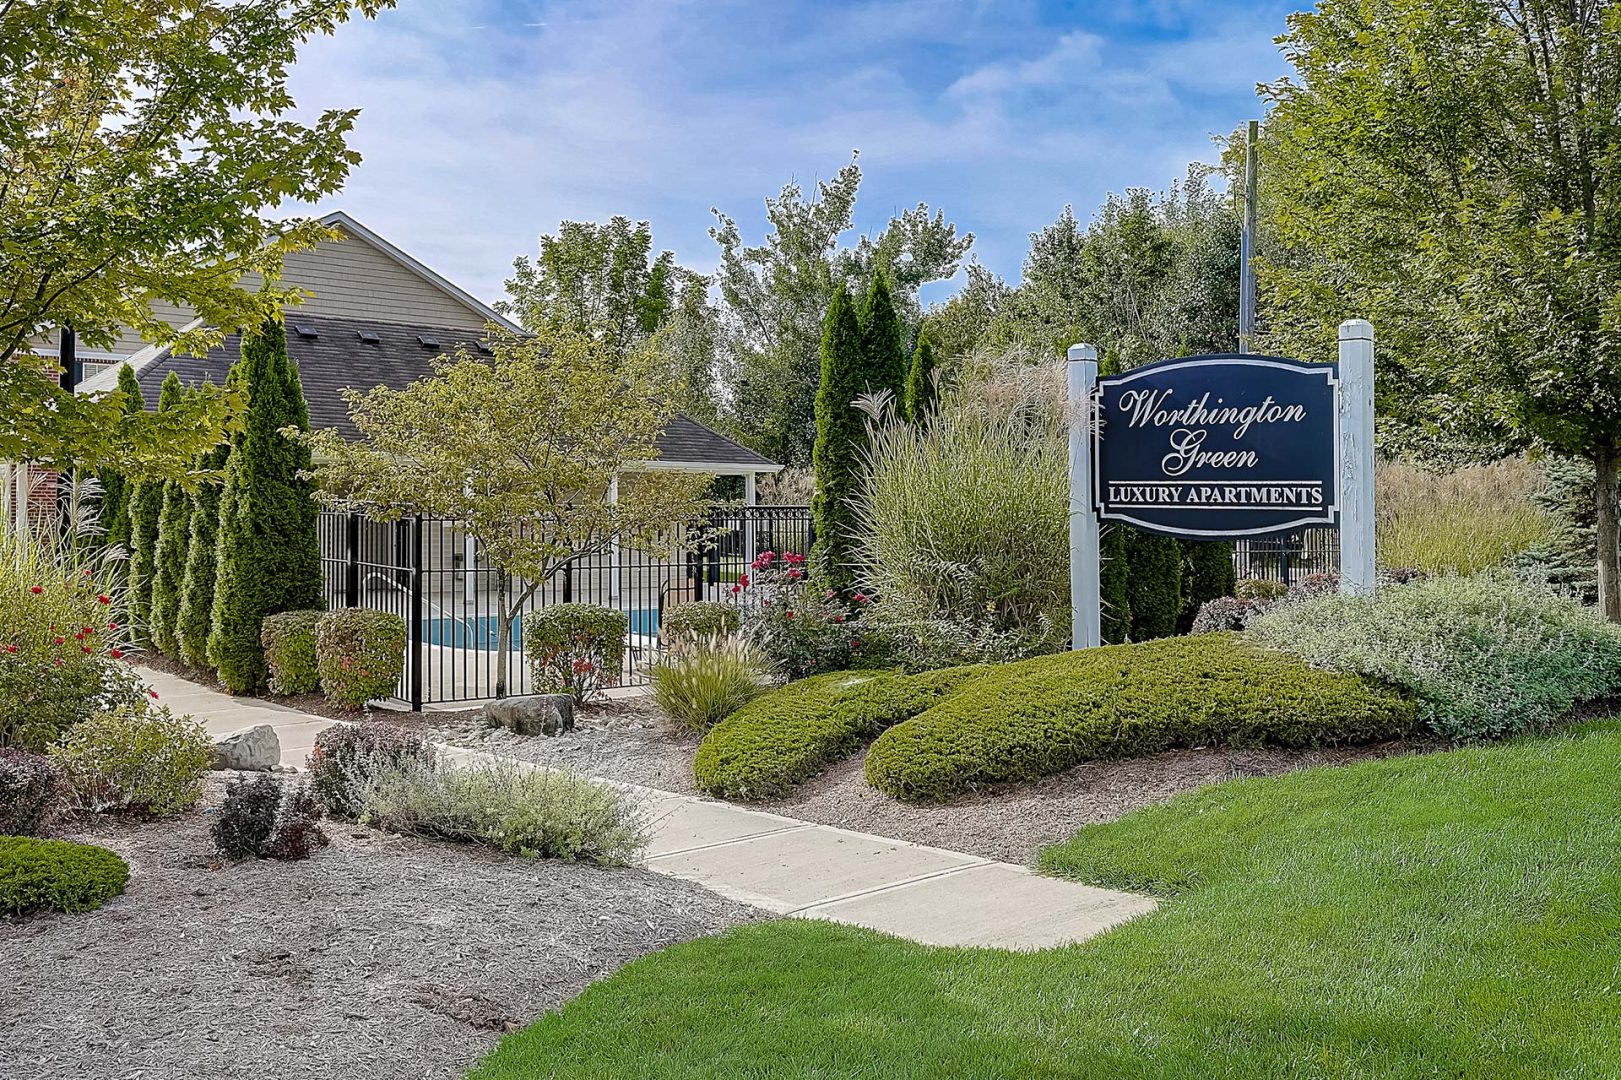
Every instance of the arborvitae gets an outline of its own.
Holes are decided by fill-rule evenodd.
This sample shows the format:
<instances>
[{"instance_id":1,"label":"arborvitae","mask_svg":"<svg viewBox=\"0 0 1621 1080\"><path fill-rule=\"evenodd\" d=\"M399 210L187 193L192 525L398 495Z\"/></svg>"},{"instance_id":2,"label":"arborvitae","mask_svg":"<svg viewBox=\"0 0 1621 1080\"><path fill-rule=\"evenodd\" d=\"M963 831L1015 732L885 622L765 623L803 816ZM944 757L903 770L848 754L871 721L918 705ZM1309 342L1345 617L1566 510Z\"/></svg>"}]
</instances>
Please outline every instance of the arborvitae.
<instances>
[{"instance_id":1,"label":"arborvitae","mask_svg":"<svg viewBox=\"0 0 1621 1080\"><path fill-rule=\"evenodd\" d=\"M185 562L176 625L176 635L181 659L187 664L201 669L208 666L207 644L214 593L216 552L222 483L201 483L192 494ZM203 457L202 468L212 471L223 470L230 451L230 443L223 443Z\"/></svg>"},{"instance_id":2,"label":"arborvitae","mask_svg":"<svg viewBox=\"0 0 1621 1080\"><path fill-rule=\"evenodd\" d=\"M243 334L240 377L248 402L244 431L227 464L217 543L215 590L207 652L223 683L234 693L249 692L261 684L265 673L259 626L265 616L283 611L317 608L323 599L317 530L319 512L310 482L297 476L312 465L308 446L281 433L287 426L308 431L308 413L296 367L287 356L284 329L279 321L269 321L258 332Z\"/></svg>"},{"instance_id":3,"label":"arborvitae","mask_svg":"<svg viewBox=\"0 0 1621 1080\"><path fill-rule=\"evenodd\" d=\"M821 361L821 383L815 402L816 436L813 453L817 489L812 499L812 518L815 537L812 566L829 588L847 590L853 579L851 548L854 522L853 501L856 491L859 458L865 434L863 415L853 405L855 398L867 390L862 330L847 289L841 286L829 307L824 324Z\"/></svg>"},{"instance_id":4,"label":"arborvitae","mask_svg":"<svg viewBox=\"0 0 1621 1080\"><path fill-rule=\"evenodd\" d=\"M1142 641L1171 636L1176 633L1182 600L1181 581L1182 559L1180 545L1176 538L1133 529L1126 542L1128 551L1126 592L1130 616L1131 641Z\"/></svg>"},{"instance_id":5,"label":"arborvitae","mask_svg":"<svg viewBox=\"0 0 1621 1080\"><path fill-rule=\"evenodd\" d=\"M131 549L129 576L130 616L137 638L150 643L153 639L153 603L157 564L157 550L160 519L164 503L166 484L160 481L143 481L134 485L130 495ZM171 371L162 384L156 411L165 412L178 405L185 392L176 372Z\"/></svg>"},{"instance_id":6,"label":"arborvitae","mask_svg":"<svg viewBox=\"0 0 1621 1080\"><path fill-rule=\"evenodd\" d=\"M1127 587L1129 565L1128 560L1127 527L1117 524L1107 524L1102 529L1100 539L1101 561L1100 569L1101 625L1101 638L1104 644L1121 644L1130 640L1131 621Z\"/></svg>"},{"instance_id":7,"label":"arborvitae","mask_svg":"<svg viewBox=\"0 0 1621 1080\"><path fill-rule=\"evenodd\" d=\"M875 272L859 314L861 345L865 370L859 391L874 394L887 390L892 394L892 403L898 412L905 408L904 396L909 364L906 351L906 333L894 305L888 282L882 272Z\"/></svg>"},{"instance_id":8,"label":"arborvitae","mask_svg":"<svg viewBox=\"0 0 1621 1080\"><path fill-rule=\"evenodd\" d=\"M1200 607L1209 600L1232 595L1236 584L1236 577L1232 542L1185 539L1181 541L1183 565L1183 603L1178 623L1178 633L1189 632Z\"/></svg>"},{"instance_id":9,"label":"arborvitae","mask_svg":"<svg viewBox=\"0 0 1621 1080\"><path fill-rule=\"evenodd\" d=\"M98 513L98 523L106 545L119 545L128 552L131 545L130 497L132 485L116 470L104 470L98 476L102 489L102 497ZM137 414L145 410L144 397L132 367L124 363L119 369L117 388L124 396L123 408L126 413Z\"/></svg>"},{"instance_id":10,"label":"arborvitae","mask_svg":"<svg viewBox=\"0 0 1621 1080\"><path fill-rule=\"evenodd\" d=\"M166 656L179 659L177 621L190 532L191 496L179 482L171 481L164 484L155 552L151 615L151 640L154 647ZM171 379L177 388L181 385L177 374L171 371L163 384L162 397L168 397Z\"/></svg>"},{"instance_id":11,"label":"arborvitae","mask_svg":"<svg viewBox=\"0 0 1621 1080\"><path fill-rule=\"evenodd\" d=\"M933 376L935 365L932 347L926 336L920 333L908 372L905 386L903 416L910 421L917 421L933 409L935 388Z\"/></svg>"}]
</instances>

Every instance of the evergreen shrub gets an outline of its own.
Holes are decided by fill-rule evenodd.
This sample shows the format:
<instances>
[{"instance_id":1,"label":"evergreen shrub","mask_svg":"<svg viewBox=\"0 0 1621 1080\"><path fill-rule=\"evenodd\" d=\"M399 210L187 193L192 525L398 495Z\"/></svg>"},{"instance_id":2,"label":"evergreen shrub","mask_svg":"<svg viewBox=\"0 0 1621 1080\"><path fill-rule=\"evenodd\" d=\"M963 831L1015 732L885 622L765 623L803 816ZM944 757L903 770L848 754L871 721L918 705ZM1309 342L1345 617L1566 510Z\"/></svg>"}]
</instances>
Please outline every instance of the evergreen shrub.
<instances>
[{"instance_id":1,"label":"evergreen shrub","mask_svg":"<svg viewBox=\"0 0 1621 1080\"><path fill-rule=\"evenodd\" d=\"M329 703L341 708L359 709L371 700L393 696L404 672L407 629L404 619L391 613L364 609L338 609L321 615L315 625L314 643L318 681Z\"/></svg>"},{"instance_id":2,"label":"evergreen shrub","mask_svg":"<svg viewBox=\"0 0 1621 1080\"><path fill-rule=\"evenodd\" d=\"M533 679L540 692L568 693L582 704L605 688L617 686L621 680L629 620L623 611L588 604L564 603L528 613L523 620L523 648L530 663Z\"/></svg>"},{"instance_id":3,"label":"evergreen shrub","mask_svg":"<svg viewBox=\"0 0 1621 1080\"><path fill-rule=\"evenodd\" d=\"M57 840L15 836L0 836L0 916L14 916L42 909L72 914L92 910L124 891L128 878L128 865L115 853L96 846Z\"/></svg>"},{"instance_id":4,"label":"evergreen shrub","mask_svg":"<svg viewBox=\"0 0 1621 1080\"><path fill-rule=\"evenodd\" d=\"M161 817L181 812L195 804L202 794L202 778L210 762L212 742L200 724L188 717L176 717L168 708L149 704L102 713L74 726L49 752L64 772L74 805L93 812L126 812Z\"/></svg>"},{"instance_id":5,"label":"evergreen shrub","mask_svg":"<svg viewBox=\"0 0 1621 1080\"><path fill-rule=\"evenodd\" d=\"M266 617L261 625L261 640L264 651L269 687L273 693L287 695L314 692L320 685L316 640L316 627L325 612L310 610L280 613Z\"/></svg>"}]
</instances>

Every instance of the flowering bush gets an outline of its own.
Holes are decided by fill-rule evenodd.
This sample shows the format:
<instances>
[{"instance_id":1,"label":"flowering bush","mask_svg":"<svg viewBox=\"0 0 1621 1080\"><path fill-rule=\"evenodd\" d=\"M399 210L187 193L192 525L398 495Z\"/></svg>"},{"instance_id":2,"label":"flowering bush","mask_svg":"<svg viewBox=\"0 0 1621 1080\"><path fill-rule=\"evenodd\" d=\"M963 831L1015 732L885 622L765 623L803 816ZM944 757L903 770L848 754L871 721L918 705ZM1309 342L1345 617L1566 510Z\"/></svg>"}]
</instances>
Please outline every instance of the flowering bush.
<instances>
[{"instance_id":1,"label":"flowering bush","mask_svg":"<svg viewBox=\"0 0 1621 1080\"><path fill-rule=\"evenodd\" d=\"M873 599L858 590L847 604L836 591L812 583L805 570L804 554L762 551L733 587L733 592L746 602L745 634L760 648L768 663L791 680L818 673L874 666L883 650L863 634L862 619Z\"/></svg>"},{"instance_id":2,"label":"flowering bush","mask_svg":"<svg viewBox=\"0 0 1621 1080\"><path fill-rule=\"evenodd\" d=\"M359 609L340 609L323 614L316 623L315 646L319 682L329 703L344 709L359 709L372 699L388 697L396 690L404 670L407 631L404 619L387 612Z\"/></svg>"},{"instance_id":3,"label":"flowering bush","mask_svg":"<svg viewBox=\"0 0 1621 1080\"><path fill-rule=\"evenodd\" d=\"M208 767L212 742L200 724L185 716L176 717L168 708L148 703L103 713L74 726L50 752L64 771L76 806L95 812L123 811L160 816L181 812L193 805L202 793L202 775Z\"/></svg>"},{"instance_id":4,"label":"flowering bush","mask_svg":"<svg viewBox=\"0 0 1621 1080\"><path fill-rule=\"evenodd\" d=\"M523 624L523 644L536 685L544 692L570 693L581 704L605 688L620 684L629 621L624 612L593 605L564 603L527 614Z\"/></svg>"},{"instance_id":5,"label":"flowering bush","mask_svg":"<svg viewBox=\"0 0 1621 1080\"><path fill-rule=\"evenodd\" d=\"M330 842L319 826L322 809L309 785L305 781L287 782L272 774L262 774L251 780L236 780L228 786L227 795L211 827L211 834L220 852L231 859L254 857L294 861L308 858L314 849Z\"/></svg>"},{"instance_id":6,"label":"flowering bush","mask_svg":"<svg viewBox=\"0 0 1621 1080\"><path fill-rule=\"evenodd\" d=\"M72 539L34 534L26 529L0 532L0 744L41 750L71 726L102 711L132 705L145 695L124 662L131 649L129 629L118 616L122 560L74 545Z\"/></svg>"},{"instance_id":7,"label":"flowering bush","mask_svg":"<svg viewBox=\"0 0 1621 1080\"><path fill-rule=\"evenodd\" d=\"M65 806L67 791L63 773L48 757L13 749L0 748L0 835L37 835L47 830Z\"/></svg>"},{"instance_id":8,"label":"flowering bush","mask_svg":"<svg viewBox=\"0 0 1621 1080\"><path fill-rule=\"evenodd\" d=\"M280 613L266 617L261 624L261 641L264 651L270 691L285 695L313 692L320 687L315 633L317 624L323 615L320 611L306 610Z\"/></svg>"}]
</instances>

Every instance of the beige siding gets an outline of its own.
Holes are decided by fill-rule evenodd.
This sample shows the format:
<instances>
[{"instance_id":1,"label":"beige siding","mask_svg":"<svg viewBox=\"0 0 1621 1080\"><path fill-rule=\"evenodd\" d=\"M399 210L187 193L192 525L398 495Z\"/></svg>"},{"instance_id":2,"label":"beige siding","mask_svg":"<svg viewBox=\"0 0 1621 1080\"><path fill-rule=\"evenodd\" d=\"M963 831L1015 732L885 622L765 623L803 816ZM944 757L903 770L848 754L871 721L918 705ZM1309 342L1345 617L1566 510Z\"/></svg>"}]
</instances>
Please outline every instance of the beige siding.
<instances>
[{"instance_id":1,"label":"beige siding","mask_svg":"<svg viewBox=\"0 0 1621 1080\"><path fill-rule=\"evenodd\" d=\"M312 251L291 253L284 262L284 281L306 290L313 295L296 309L319 315L375 318L379 321L472 329L483 328L486 317L361 239L347 239L338 243L322 242ZM258 285L244 278L245 287Z\"/></svg>"}]
</instances>

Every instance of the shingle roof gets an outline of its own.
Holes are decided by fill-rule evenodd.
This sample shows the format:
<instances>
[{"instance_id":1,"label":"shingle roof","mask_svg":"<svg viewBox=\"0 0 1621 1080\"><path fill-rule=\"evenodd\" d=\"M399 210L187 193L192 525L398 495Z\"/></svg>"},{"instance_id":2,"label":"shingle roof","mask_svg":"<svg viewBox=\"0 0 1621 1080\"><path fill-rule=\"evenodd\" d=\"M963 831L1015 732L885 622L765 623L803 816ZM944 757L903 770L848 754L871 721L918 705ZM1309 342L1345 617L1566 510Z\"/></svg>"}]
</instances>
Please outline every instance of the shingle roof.
<instances>
[{"instance_id":1,"label":"shingle roof","mask_svg":"<svg viewBox=\"0 0 1621 1080\"><path fill-rule=\"evenodd\" d=\"M359 437L340 393L347 388L365 389L380 385L399 390L417 379L431 375L433 358L462 346L473 349L481 335L462 329L387 323L363 319L305 315L292 311L286 318L288 355L298 364L312 429L335 428L345 439ZM658 441L660 464L718 465L737 468L776 469L774 462L684 415L675 415ZM232 334L201 358L163 354L137 371L137 379L150 408L155 405L163 379L174 370L187 386L210 382L223 386L227 372L240 356L240 335ZM361 333L378 338L375 344L362 339ZM313 331L313 336L302 335L299 330Z\"/></svg>"}]
</instances>

